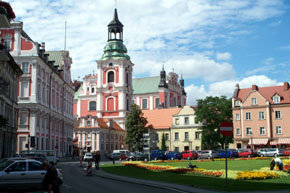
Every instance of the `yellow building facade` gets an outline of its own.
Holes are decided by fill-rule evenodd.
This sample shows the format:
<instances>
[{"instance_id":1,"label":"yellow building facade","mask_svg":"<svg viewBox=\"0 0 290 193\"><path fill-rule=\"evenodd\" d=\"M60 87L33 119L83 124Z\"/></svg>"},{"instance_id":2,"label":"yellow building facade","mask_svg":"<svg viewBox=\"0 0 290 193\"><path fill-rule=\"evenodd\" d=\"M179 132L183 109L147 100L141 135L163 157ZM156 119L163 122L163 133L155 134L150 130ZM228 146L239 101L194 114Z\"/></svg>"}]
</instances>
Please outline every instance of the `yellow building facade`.
<instances>
[{"instance_id":1,"label":"yellow building facade","mask_svg":"<svg viewBox=\"0 0 290 193\"><path fill-rule=\"evenodd\" d=\"M176 151L195 150L201 150L201 132L200 128L202 127L202 124L195 121L195 111L193 107L189 106L184 106L179 112L178 114L172 116L173 122L172 127L171 127L169 136L172 136L166 141L169 141L170 147L169 149L172 151Z\"/></svg>"}]
</instances>

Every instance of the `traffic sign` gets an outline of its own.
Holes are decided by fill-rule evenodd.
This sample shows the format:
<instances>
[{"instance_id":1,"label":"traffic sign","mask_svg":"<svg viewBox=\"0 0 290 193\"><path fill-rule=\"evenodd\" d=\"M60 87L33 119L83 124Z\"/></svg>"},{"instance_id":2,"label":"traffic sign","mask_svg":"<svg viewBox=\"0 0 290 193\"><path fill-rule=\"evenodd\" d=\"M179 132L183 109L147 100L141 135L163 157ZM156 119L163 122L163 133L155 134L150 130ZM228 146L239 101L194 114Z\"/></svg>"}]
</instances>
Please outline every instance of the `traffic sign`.
<instances>
[{"instance_id":1,"label":"traffic sign","mask_svg":"<svg viewBox=\"0 0 290 193\"><path fill-rule=\"evenodd\" d=\"M233 132L233 126L231 122L224 122L220 124L220 128L219 128L222 135L225 136L231 136Z\"/></svg>"}]
</instances>

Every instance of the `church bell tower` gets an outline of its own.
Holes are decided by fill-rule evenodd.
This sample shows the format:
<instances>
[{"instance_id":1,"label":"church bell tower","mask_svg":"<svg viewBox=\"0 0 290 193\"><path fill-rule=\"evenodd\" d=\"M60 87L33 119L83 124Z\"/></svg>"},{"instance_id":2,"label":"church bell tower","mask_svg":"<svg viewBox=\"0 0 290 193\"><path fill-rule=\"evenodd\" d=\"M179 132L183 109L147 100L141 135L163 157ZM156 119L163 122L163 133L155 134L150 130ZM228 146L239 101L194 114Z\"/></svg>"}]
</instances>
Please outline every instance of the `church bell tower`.
<instances>
[{"instance_id":1,"label":"church bell tower","mask_svg":"<svg viewBox=\"0 0 290 193\"><path fill-rule=\"evenodd\" d=\"M123 24L119 21L118 17L117 8L114 11L113 19L108 25L108 38L106 46L104 48L104 52L100 60L97 60L97 69L98 73L97 84L97 116L101 118L111 118L115 120L125 131L125 122L126 116L129 111L129 107L131 103L132 99L133 90L132 89L132 69L134 64L131 62L130 58L127 54L127 49L123 42Z\"/></svg>"}]
</instances>

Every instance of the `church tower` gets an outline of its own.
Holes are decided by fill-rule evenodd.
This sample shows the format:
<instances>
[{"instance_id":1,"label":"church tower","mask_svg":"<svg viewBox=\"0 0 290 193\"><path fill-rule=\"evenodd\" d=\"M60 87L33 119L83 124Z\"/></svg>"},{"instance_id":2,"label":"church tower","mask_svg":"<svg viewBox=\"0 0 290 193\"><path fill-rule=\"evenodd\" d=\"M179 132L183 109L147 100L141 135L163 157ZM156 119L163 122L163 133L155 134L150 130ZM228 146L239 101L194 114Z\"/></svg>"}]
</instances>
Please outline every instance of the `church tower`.
<instances>
[{"instance_id":1,"label":"church tower","mask_svg":"<svg viewBox=\"0 0 290 193\"><path fill-rule=\"evenodd\" d=\"M125 121L132 99L133 90L132 87L132 69L134 64L130 61L130 57L127 55L127 51L126 47L123 43L123 24L119 21L118 16L117 9L115 9L113 19L108 25L108 40L106 45L104 48L104 52L100 60L97 60L97 70L98 74L97 81L97 93L96 91L97 99L97 117L104 118L113 119L125 130Z\"/></svg>"}]
</instances>

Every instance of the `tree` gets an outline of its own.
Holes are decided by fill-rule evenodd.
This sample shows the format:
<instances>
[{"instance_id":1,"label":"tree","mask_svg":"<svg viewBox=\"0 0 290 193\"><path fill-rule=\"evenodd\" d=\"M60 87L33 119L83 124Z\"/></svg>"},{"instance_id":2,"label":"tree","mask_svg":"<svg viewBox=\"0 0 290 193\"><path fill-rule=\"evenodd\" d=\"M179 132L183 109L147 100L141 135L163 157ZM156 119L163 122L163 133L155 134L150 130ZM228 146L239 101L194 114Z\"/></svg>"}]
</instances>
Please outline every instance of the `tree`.
<instances>
[{"instance_id":1,"label":"tree","mask_svg":"<svg viewBox=\"0 0 290 193\"><path fill-rule=\"evenodd\" d=\"M198 104L195 112L196 116L196 121L198 121L204 123L201 129L202 129L202 140L203 148L212 149L214 149L220 147L225 148L225 139L220 133L218 129L221 123L227 121L232 122L232 106L231 99L228 99L224 96L218 97L214 97L210 96L203 99L197 100ZM229 138L228 142L232 142L234 138L230 137Z\"/></svg>"},{"instance_id":2,"label":"tree","mask_svg":"<svg viewBox=\"0 0 290 193\"><path fill-rule=\"evenodd\" d=\"M161 150L166 151L166 144L165 135L163 132L161 146Z\"/></svg>"},{"instance_id":3,"label":"tree","mask_svg":"<svg viewBox=\"0 0 290 193\"><path fill-rule=\"evenodd\" d=\"M126 144L128 144L130 149L130 150L135 151L137 150L142 151L143 149L143 144L142 137L143 139L143 134L148 132L148 128L147 130L146 125L148 123L147 119L143 117L143 114L138 105L134 104L131 104L133 105L130 105L130 109L129 113L126 118L126 127L127 131Z\"/></svg>"}]
</instances>

